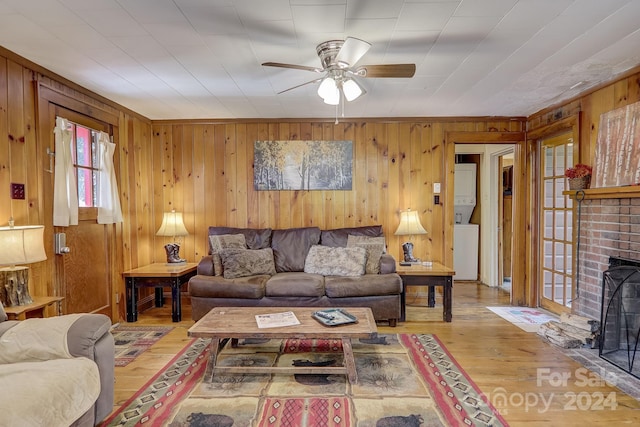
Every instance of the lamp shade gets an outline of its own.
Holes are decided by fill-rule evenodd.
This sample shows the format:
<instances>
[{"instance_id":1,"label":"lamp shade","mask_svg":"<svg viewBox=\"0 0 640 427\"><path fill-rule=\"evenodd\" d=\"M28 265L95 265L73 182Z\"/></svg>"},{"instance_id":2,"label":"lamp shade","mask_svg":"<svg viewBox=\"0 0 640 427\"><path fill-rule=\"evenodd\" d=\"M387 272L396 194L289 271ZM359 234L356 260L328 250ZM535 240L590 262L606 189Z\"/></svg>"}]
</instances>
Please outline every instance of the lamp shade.
<instances>
[{"instance_id":1,"label":"lamp shade","mask_svg":"<svg viewBox=\"0 0 640 427\"><path fill-rule=\"evenodd\" d=\"M401 212L400 223L394 235L406 235L427 234L427 231L423 227L419 219L418 212L410 210L406 210Z\"/></svg>"},{"instance_id":2,"label":"lamp shade","mask_svg":"<svg viewBox=\"0 0 640 427\"><path fill-rule=\"evenodd\" d=\"M169 212L164 212L163 217L162 223L156 234L158 236L169 236L173 237L178 236L185 236L189 234L184 224L183 217L182 213L173 211Z\"/></svg>"},{"instance_id":3,"label":"lamp shade","mask_svg":"<svg viewBox=\"0 0 640 427\"><path fill-rule=\"evenodd\" d=\"M18 226L0 227L0 266L11 266L27 264L43 261L47 259L43 241L44 226L36 225L32 226Z\"/></svg>"}]
</instances>

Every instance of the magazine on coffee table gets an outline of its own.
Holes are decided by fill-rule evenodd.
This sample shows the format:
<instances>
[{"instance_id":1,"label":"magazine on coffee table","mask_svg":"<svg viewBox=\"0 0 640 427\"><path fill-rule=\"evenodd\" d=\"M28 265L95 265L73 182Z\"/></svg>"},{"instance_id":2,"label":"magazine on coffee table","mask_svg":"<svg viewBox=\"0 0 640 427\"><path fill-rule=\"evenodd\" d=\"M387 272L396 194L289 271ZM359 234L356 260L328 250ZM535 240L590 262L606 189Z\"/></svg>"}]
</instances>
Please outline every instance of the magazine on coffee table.
<instances>
[{"instance_id":1,"label":"magazine on coffee table","mask_svg":"<svg viewBox=\"0 0 640 427\"><path fill-rule=\"evenodd\" d=\"M269 328L290 326L299 325L300 322L292 311L287 312L273 313L267 314L255 315L256 321L259 328Z\"/></svg>"}]
</instances>

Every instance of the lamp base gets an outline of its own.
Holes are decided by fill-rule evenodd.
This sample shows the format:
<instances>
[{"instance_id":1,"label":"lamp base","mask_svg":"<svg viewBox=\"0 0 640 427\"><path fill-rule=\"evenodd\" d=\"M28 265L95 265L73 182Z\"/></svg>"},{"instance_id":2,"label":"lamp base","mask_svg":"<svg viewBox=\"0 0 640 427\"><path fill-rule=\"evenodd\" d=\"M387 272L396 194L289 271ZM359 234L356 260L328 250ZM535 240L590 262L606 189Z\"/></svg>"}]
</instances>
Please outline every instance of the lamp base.
<instances>
[{"instance_id":1,"label":"lamp base","mask_svg":"<svg viewBox=\"0 0 640 427\"><path fill-rule=\"evenodd\" d=\"M29 267L9 267L0 269L0 299L3 305L9 307L27 305L33 303L33 300L29 293L28 286Z\"/></svg>"},{"instance_id":2,"label":"lamp base","mask_svg":"<svg viewBox=\"0 0 640 427\"><path fill-rule=\"evenodd\" d=\"M176 264L182 264L186 263L186 259L182 259L179 255L180 245L177 243L170 243L164 246L167 256L167 264L173 265Z\"/></svg>"}]
</instances>

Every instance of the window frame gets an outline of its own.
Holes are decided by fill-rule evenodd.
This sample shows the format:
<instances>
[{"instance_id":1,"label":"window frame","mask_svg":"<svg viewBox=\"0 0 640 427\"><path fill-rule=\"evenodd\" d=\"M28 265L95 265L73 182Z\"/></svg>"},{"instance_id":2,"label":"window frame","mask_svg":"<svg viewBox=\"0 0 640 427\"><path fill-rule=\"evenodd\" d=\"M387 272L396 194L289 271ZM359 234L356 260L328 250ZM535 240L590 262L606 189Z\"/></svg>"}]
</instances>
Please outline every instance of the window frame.
<instances>
[{"instance_id":1,"label":"window frame","mask_svg":"<svg viewBox=\"0 0 640 427\"><path fill-rule=\"evenodd\" d=\"M77 125L91 129L98 132L106 132L113 140L113 127L109 124L89 117L79 113L56 105L55 112L55 116L63 118ZM78 211L78 220L97 220L98 212L98 206L88 207L79 206ZM74 161L74 169L76 173L76 181L77 179L77 165Z\"/></svg>"}]
</instances>

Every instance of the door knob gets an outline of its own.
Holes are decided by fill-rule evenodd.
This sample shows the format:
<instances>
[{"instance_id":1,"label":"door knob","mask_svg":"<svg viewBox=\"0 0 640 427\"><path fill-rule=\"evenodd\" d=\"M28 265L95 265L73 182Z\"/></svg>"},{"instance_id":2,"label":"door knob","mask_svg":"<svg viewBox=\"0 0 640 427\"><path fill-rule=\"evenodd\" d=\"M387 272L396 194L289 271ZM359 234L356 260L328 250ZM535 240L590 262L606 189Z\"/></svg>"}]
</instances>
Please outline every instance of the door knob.
<instances>
[{"instance_id":1,"label":"door knob","mask_svg":"<svg viewBox=\"0 0 640 427\"><path fill-rule=\"evenodd\" d=\"M58 254L65 254L70 252L70 248L66 245L66 234L64 233L55 233L54 235L55 253Z\"/></svg>"}]
</instances>

